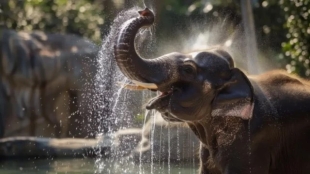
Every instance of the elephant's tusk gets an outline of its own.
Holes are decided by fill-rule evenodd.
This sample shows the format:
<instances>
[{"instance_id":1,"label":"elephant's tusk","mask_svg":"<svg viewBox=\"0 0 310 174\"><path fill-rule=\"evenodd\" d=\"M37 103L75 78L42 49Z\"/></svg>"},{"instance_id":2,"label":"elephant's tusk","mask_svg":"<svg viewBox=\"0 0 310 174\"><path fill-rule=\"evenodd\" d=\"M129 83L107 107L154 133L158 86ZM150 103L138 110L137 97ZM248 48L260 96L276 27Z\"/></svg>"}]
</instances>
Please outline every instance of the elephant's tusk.
<instances>
[{"instance_id":1,"label":"elephant's tusk","mask_svg":"<svg viewBox=\"0 0 310 174\"><path fill-rule=\"evenodd\" d=\"M147 89L147 88L132 84L128 84L120 82L116 83L126 89L133 90L143 90Z\"/></svg>"},{"instance_id":2,"label":"elephant's tusk","mask_svg":"<svg viewBox=\"0 0 310 174\"><path fill-rule=\"evenodd\" d=\"M132 80L132 82L139 86L149 89L153 89L157 90L158 88L156 84L152 83L145 83L134 80Z\"/></svg>"}]
</instances>

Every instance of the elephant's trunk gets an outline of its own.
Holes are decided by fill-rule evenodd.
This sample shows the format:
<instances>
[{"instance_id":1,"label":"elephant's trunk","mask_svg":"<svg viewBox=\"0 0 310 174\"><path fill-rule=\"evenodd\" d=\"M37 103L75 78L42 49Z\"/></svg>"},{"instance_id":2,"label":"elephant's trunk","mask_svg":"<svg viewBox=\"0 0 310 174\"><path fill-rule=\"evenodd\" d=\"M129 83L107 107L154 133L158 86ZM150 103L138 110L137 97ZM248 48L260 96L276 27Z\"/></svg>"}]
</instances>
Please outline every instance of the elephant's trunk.
<instances>
[{"instance_id":1,"label":"elephant's trunk","mask_svg":"<svg viewBox=\"0 0 310 174\"><path fill-rule=\"evenodd\" d=\"M117 39L114 43L115 43L114 49L115 57L117 63L121 71L129 78L136 81L141 82L140 85L147 87L147 84L142 83L153 83L153 85L148 84L148 88L156 88L156 85L162 82L167 76L163 70L164 65L160 58L149 60L141 58L136 51L135 46L135 37L137 33L140 28L149 26L153 24L154 20L154 14L150 10L146 8L145 10L139 12L140 15L138 17L131 19L124 23L119 31Z\"/></svg>"}]
</instances>

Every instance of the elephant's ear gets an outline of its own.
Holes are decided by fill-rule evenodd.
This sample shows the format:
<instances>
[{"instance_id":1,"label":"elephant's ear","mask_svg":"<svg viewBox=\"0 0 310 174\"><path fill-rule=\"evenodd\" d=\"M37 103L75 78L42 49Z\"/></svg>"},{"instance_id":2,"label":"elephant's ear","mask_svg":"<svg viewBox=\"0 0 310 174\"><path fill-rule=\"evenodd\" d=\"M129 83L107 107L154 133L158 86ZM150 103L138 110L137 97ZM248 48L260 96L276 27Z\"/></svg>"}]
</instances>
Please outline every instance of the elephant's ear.
<instances>
[{"instance_id":1,"label":"elephant's ear","mask_svg":"<svg viewBox=\"0 0 310 174\"><path fill-rule=\"evenodd\" d=\"M251 119L254 105L253 102L253 88L249 80L243 72L236 68L232 68L233 75L231 79L224 88L219 91L217 95L212 104L212 116L232 116L239 117L243 119Z\"/></svg>"}]
</instances>

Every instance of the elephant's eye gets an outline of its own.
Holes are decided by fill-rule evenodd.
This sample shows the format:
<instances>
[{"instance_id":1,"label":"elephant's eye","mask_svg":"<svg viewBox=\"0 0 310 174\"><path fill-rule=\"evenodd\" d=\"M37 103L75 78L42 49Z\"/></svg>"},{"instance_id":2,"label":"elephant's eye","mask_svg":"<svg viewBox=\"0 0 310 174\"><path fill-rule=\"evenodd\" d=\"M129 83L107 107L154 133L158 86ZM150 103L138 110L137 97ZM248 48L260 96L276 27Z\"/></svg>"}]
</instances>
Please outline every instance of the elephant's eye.
<instances>
[{"instance_id":1,"label":"elephant's eye","mask_svg":"<svg viewBox=\"0 0 310 174\"><path fill-rule=\"evenodd\" d=\"M191 65L187 64L188 65L183 65L182 69L184 73L189 74L195 74L196 69L195 71L195 69L196 68Z\"/></svg>"}]
</instances>

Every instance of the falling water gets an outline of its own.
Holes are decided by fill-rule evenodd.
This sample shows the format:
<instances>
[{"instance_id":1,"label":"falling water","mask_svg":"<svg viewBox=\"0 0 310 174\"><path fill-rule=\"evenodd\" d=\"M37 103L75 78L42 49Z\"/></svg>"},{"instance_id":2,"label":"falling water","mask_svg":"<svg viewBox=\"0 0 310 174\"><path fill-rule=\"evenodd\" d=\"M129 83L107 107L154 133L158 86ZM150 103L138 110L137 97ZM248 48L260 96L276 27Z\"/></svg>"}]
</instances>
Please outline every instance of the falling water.
<instances>
[{"instance_id":1,"label":"falling water","mask_svg":"<svg viewBox=\"0 0 310 174\"><path fill-rule=\"evenodd\" d=\"M170 129L171 131L170 123L168 123L168 174L172 173L171 172L171 164L170 166L171 160L171 134Z\"/></svg>"},{"instance_id":2,"label":"falling water","mask_svg":"<svg viewBox=\"0 0 310 174\"><path fill-rule=\"evenodd\" d=\"M195 173L196 165L195 160L196 157L196 153L195 149L196 151L195 146L196 148L195 143L194 141L192 144L193 153L192 164L193 171L191 172L194 173Z\"/></svg>"},{"instance_id":3,"label":"falling water","mask_svg":"<svg viewBox=\"0 0 310 174\"><path fill-rule=\"evenodd\" d=\"M180 174L180 164L181 160L180 153L180 136L179 138L180 134L180 131L178 126L177 129L177 158L178 166L179 174Z\"/></svg>"},{"instance_id":4,"label":"falling water","mask_svg":"<svg viewBox=\"0 0 310 174\"><path fill-rule=\"evenodd\" d=\"M251 173L252 172L251 165L251 156L252 152L251 147L251 128L250 130L251 125L250 127L251 120L249 120L248 123L248 144L249 142L248 147L248 152L249 160L248 158L249 168L249 172Z\"/></svg>"},{"instance_id":5,"label":"falling water","mask_svg":"<svg viewBox=\"0 0 310 174\"><path fill-rule=\"evenodd\" d=\"M165 160L162 161L162 165L161 163L162 153L166 152L165 151L165 143L164 145L162 140L163 138L163 125L161 125L160 130L160 141L159 139L160 143L159 142L160 146L160 150L161 149L159 153L159 162L157 163L161 164L160 169L160 170L164 170L165 162Z\"/></svg>"},{"instance_id":6,"label":"falling water","mask_svg":"<svg viewBox=\"0 0 310 174\"><path fill-rule=\"evenodd\" d=\"M152 111L152 118L150 118L154 120L153 121L151 129L152 130L151 135L151 174L154 174L154 141L155 125L155 111Z\"/></svg>"},{"instance_id":7,"label":"falling water","mask_svg":"<svg viewBox=\"0 0 310 174\"><path fill-rule=\"evenodd\" d=\"M95 93L93 97L94 99L92 103L93 111L95 111L97 116L97 122L99 123L97 133L99 135L105 135L105 138L113 134L117 130L131 126L132 120L132 111L128 108L130 103L133 103L133 101L129 102L130 99L135 99L134 93L129 92L118 85L119 83L123 84L127 82L127 80L122 74L119 70L114 60L113 46L113 42L121 25L126 21L137 15L137 8L133 8L128 10L121 12L116 18L111 26L109 34L103 39L103 43L97 57L98 63L98 71L96 76L95 85ZM112 168L112 166L105 166L105 164L101 162L104 157L101 152L97 152L99 157L96 161L97 170L96 173L101 173L103 169L107 167ZM119 152L111 150L113 154L109 155L116 158ZM110 145L114 148L114 143Z\"/></svg>"},{"instance_id":8,"label":"falling water","mask_svg":"<svg viewBox=\"0 0 310 174\"><path fill-rule=\"evenodd\" d=\"M139 157L139 174L144 174L144 172L142 166L142 152L143 144L140 144ZM145 110L144 121L143 120L142 134L143 134L145 130L145 126L147 118L147 117L149 114L150 110ZM143 141L142 141L139 143L143 143Z\"/></svg>"}]
</instances>

